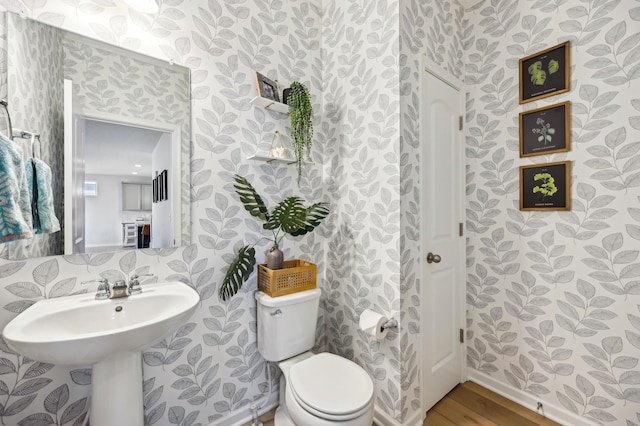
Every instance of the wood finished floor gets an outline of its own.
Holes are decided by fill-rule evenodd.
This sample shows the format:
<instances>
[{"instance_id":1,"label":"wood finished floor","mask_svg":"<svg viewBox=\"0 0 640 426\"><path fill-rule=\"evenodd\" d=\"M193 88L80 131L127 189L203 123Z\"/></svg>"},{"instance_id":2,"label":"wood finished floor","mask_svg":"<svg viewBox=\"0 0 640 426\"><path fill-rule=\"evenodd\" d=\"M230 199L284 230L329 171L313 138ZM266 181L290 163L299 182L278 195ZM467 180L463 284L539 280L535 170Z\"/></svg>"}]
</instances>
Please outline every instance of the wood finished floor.
<instances>
[{"instance_id":1,"label":"wood finished floor","mask_svg":"<svg viewBox=\"0 0 640 426\"><path fill-rule=\"evenodd\" d=\"M559 426L559 424L512 401L482 387L475 383L468 381L456 387L432 408L428 412L423 426L447 426L470 425L493 426Z\"/></svg>"},{"instance_id":2,"label":"wood finished floor","mask_svg":"<svg viewBox=\"0 0 640 426\"><path fill-rule=\"evenodd\" d=\"M428 414L422 426L540 426L559 426L559 424L544 417L472 382L468 381L457 386L431 409ZM273 418L275 414L275 409L258 418L266 426L274 426ZM252 426L251 421L244 426Z\"/></svg>"}]
</instances>

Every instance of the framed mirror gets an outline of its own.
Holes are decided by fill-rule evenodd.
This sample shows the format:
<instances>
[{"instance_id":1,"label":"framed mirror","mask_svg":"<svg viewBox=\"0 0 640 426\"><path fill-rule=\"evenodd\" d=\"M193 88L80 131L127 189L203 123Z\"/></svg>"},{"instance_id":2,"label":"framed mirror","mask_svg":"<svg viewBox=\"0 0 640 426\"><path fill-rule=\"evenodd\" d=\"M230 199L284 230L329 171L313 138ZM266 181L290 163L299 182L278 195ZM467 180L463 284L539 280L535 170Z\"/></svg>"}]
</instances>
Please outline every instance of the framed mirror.
<instances>
[{"instance_id":1,"label":"framed mirror","mask_svg":"<svg viewBox=\"0 0 640 426\"><path fill-rule=\"evenodd\" d=\"M10 13L6 15L7 70L0 74L0 93L5 93L15 136L16 129L39 134L39 142L14 136L14 142L21 145L26 157L36 156L51 168L55 212L63 228L61 232L37 235L33 238L0 245L0 257L14 260L23 258L141 248L160 248L190 244L190 142L191 134L190 69L101 42ZM167 198L161 202L153 203L152 179L167 169ZM86 182L98 191L85 194Z\"/></svg>"}]
</instances>

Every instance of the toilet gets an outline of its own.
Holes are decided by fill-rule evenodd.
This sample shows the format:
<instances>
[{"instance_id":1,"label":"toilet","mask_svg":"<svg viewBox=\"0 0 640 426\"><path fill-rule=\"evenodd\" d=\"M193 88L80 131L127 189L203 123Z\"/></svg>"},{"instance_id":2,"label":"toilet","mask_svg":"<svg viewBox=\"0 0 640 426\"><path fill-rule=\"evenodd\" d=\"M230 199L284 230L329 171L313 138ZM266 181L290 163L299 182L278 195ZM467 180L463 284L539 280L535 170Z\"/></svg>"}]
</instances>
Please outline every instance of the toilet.
<instances>
[{"instance_id":1,"label":"toilet","mask_svg":"<svg viewBox=\"0 0 640 426\"><path fill-rule=\"evenodd\" d=\"M258 290L255 295L257 302L257 333L258 349L266 361L277 362L281 371L279 404L274 421L276 426L371 426L373 419L374 388L372 380L366 371L354 362L334 354L328 353L315 354L310 351L314 344L320 293L320 289L314 289L273 298Z\"/></svg>"}]
</instances>

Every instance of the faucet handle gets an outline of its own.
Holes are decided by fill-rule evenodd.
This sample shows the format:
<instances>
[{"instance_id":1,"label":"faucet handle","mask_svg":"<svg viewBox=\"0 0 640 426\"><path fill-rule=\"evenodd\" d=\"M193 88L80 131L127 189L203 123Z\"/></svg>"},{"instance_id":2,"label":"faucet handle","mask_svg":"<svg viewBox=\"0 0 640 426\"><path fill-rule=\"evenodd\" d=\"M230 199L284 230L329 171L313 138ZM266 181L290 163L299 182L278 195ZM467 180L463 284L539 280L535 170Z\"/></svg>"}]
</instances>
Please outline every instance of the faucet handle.
<instances>
[{"instance_id":1,"label":"faucet handle","mask_svg":"<svg viewBox=\"0 0 640 426\"><path fill-rule=\"evenodd\" d=\"M87 284L91 283L98 282L102 284L108 284L108 279L106 278L98 278L96 279L88 280L84 281L81 281L81 284Z\"/></svg>"},{"instance_id":2,"label":"faucet handle","mask_svg":"<svg viewBox=\"0 0 640 426\"><path fill-rule=\"evenodd\" d=\"M136 280L141 277L148 277L153 276L155 275L150 273L148 274L134 274L131 278L131 280Z\"/></svg>"},{"instance_id":3,"label":"faucet handle","mask_svg":"<svg viewBox=\"0 0 640 426\"><path fill-rule=\"evenodd\" d=\"M87 284L91 283L96 282L100 283L96 292L95 299L99 300L104 299L109 299L111 296L111 292L109 283L107 278L101 278L100 279L96 279L84 281L81 282L81 284Z\"/></svg>"},{"instance_id":4,"label":"faucet handle","mask_svg":"<svg viewBox=\"0 0 640 426\"><path fill-rule=\"evenodd\" d=\"M130 278L129 285L129 293L132 294L138 294L142 292L142 291L139 280L140 277L145 277L152 276L155 274L135 274Z\"/></svg>"}]
</instances>

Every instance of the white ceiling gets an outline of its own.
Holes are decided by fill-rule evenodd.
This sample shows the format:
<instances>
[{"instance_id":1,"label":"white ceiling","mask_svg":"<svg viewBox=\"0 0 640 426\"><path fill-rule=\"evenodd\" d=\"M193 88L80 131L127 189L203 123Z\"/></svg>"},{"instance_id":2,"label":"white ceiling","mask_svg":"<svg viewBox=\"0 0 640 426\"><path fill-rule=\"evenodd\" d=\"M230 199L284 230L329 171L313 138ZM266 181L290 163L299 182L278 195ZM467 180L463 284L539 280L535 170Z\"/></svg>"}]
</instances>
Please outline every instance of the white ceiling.
<instances>
[{"instance_id":1,"label":"white ceiling","mask_svg":"<svg viewBox=\"0 0 640 426\"><path fill-rule=\"evenodd\" d=\"M85 174L118 175L122 176L152 176L151 161L151 154L164 132L118 124L92 120L86 120L85 127ZM135 167L136 163L142 167ZM139 173L135 175L132 172Z\"/></svg>"}]
</instances>

